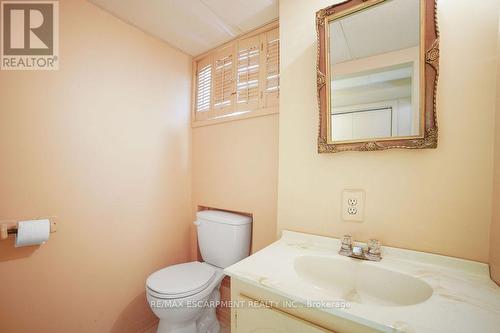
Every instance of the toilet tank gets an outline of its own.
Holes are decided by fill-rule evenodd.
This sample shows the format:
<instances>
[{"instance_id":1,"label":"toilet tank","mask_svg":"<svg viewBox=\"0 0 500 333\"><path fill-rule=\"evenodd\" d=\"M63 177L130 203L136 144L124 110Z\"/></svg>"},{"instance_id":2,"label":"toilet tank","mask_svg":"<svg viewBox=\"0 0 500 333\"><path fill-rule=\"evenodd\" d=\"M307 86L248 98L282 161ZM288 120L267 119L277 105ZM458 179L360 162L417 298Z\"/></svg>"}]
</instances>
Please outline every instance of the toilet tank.
<instances>
[{"instance_id":1,"label":"toilet tank","mask_svg":"<svg viewBox=\"0 0 500 333\"><path fill-rule=\"evenodd\" d=\"M212 210L205 210L197 213L197 219L194 224L197 226L198 242L199 246L204 262L221 268L225 268L243 259L248 256L250 252L251 228L252 218L247 216L222 211Z\"/></svg>"}]
</instances>

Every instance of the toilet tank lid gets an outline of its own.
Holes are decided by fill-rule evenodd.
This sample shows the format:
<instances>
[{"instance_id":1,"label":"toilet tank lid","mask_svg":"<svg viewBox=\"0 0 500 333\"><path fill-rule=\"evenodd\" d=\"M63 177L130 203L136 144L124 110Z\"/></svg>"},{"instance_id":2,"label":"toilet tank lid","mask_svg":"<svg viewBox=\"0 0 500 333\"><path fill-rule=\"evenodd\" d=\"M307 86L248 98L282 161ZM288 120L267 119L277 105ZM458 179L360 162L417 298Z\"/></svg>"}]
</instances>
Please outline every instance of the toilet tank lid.
<instances>
[{"instance_id":1,"label":"toilet tank lid","mask_svg":"<svg viewBox=\"0 0 500 333\"><path fill-rule=\"evenodd\" d=\"M244 225L252 223L252 218L248 216L227 212L223 211L213 210L205 210L197 212L197 218L201 220L205 220L209 221L223 224L236 225Z\"/></svg>"}]
</instances>

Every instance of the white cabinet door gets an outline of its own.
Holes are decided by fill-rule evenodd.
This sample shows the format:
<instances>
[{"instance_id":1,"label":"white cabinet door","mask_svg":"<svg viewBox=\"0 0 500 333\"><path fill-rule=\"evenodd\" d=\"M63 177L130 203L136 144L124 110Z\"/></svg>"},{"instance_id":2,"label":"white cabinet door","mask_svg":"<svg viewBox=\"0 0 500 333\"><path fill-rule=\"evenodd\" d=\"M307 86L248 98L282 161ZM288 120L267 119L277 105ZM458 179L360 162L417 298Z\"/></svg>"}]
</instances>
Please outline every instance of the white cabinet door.
<instances>
[{"instance_id":1,"label":"white cabinet door","mask_svg":"<svg viewBox=\"0 0 500 333\"><path fill-rule=\"evenodd\" d=\"M358 139L383 138L387 138L392 136L392 108L385 108L385 109L365 111L366 112L359 112L353 113L353 139L357 140Z\"/></svg>"},{"instance_id":2,"label":"white cabinet door","mask_svg":"<svg viewBox=\"0 0 500 333\"><path fill-rule=\"evenodd\" d=\"M384 109L361 111L347 113L333 114L332 116L333 140L337 141L360 140L364 139L387 138L392 136L392 108L384 108Z\"/></svg>"},{"instance_id":3,"label":"white cabinet door","mask_svg":"<svg viewBox=\"0 0 500 333\"><path fill-rule=\"evenodd\" d=\"M236 333L326 333L324 332L335 333L333 332L319 327L311 323L278 310L271 307L257 306L245 306L243 307L239 307L236 312ZM240 300L252 302L254 305L256 301L240 296Z\"/></svg>"}]
</instances>

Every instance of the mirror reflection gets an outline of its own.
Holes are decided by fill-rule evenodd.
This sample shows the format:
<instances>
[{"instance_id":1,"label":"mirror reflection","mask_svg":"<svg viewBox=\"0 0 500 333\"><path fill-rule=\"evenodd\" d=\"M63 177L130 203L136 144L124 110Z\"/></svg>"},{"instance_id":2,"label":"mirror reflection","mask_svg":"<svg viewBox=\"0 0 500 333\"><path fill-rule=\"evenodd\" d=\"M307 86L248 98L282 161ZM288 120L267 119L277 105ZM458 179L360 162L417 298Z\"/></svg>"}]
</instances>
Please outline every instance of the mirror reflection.
<instances>
[{"instance_id":1,"label":"mirror reflection","mask_svg":"<svg viewBox=\"0 0 500 333\"><path fill-rule=\"evenodd\" d=\"M392 139L396 137L420 136L422 122L420 77L422 69L420 63L421 52L420 41L420 0L387 0L378 4L342 17L336 18L329 22L330 39L329 44L331 72L330 88L331 92L329 128L332 141L360 141L374 139Z\"/></svg>"}]
</instances>

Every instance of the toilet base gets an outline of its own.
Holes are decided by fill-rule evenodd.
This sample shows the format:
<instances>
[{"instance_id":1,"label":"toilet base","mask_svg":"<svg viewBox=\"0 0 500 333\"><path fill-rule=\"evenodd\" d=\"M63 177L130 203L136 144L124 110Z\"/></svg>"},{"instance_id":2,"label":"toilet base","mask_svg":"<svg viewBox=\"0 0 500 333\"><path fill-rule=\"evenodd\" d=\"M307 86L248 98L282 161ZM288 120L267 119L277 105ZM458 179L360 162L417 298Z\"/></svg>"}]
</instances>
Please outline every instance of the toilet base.
<instances>
[{"instance_id":1,"label":"toilet base","mask_svg":"<svg viewBox=\"0 0 500 333\"><path fill-rule=\"evenodd\" d=\"M183 326L172 326L165 322L160 321L157 329L157 333L220 333L220 325L218 321L214 322L208 327L199 328L196 323L191 323L187 325Z\"/></svg>"},{"instance_id":2,"label":"toilet base","mask_svg":"<svg viewBox=\"0 0 500 333\"><path fill-rule=\"evenodd\" d=\"M176 323L174 324L165 320L160 319L159 325L158 326L157 333L220 333L220 325L216 316L216 307L208 307L203 310L201 316L197 320L183 323ZM218 288L213 291L208 300L212 304L216 304L220 299L220 293Z\"/></svg>"},{"instance_id":3,"label":"toilet base","mask_svg":"<svg viewBox=\"0 0 500 333\"><path fill-rule=\"evenodd\" d=\"M170 323L163 321L165 320L160 320L157 331L157 333L197 333L196 323L190 323L186 325L183 326L179 325L171 325Z\"/></svg>"}]
</instances>

